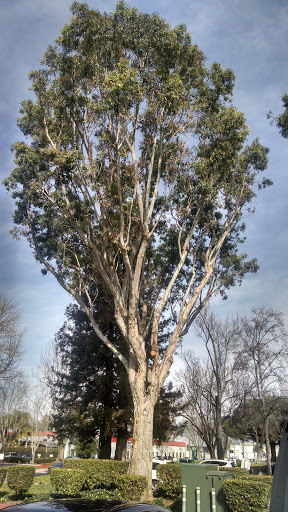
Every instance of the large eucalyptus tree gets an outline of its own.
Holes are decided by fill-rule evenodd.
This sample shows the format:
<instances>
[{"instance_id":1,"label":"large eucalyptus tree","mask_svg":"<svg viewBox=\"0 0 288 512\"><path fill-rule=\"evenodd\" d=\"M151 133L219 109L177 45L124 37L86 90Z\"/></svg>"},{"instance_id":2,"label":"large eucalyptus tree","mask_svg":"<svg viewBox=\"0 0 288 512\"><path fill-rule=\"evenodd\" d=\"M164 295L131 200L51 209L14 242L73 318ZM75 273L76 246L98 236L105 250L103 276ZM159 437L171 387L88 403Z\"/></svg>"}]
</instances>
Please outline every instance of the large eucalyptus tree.
<instances>
[{"instance_id":1,"label":"large eucalyptus tree","mask_svg":"<svg viewBox=\"0 0 288 512\"><path fill-rule=\"evenodd\" d=\"M134 409L133 453L129 471L151 477L153 409L172 362L176 346L202 308L214 293L225 293L226 289L242 280L245 273L256 271L257 263L236 252L243 235L242 215L255 195L258 172L266 168L268 150L255 141L248 147L244 146L248 131L244 116L231 104L234 76L231 70L223 70L218 63L205 69L203 53L193 44L185 26L169 27L157 14L145 15L119 1L113 14L102 14L77 1L72 7L73 15L53 47L49 47L43 59L41 69L30 74L34 98L23 102L19 126L27 140L14 143L16 168L5 182L16 200L15 235L27 238L44 273L51 272L60 284L85 310L96 333L126 368L131 389ZM104 290L113 308L115 321L125 340L127 357L100 328L94 311L95 289ZM159 327L161 333L166 332L167 342L164 350L158 346ZM264 178L259 187L269 183Z\"/></svg>"}]
</instances>

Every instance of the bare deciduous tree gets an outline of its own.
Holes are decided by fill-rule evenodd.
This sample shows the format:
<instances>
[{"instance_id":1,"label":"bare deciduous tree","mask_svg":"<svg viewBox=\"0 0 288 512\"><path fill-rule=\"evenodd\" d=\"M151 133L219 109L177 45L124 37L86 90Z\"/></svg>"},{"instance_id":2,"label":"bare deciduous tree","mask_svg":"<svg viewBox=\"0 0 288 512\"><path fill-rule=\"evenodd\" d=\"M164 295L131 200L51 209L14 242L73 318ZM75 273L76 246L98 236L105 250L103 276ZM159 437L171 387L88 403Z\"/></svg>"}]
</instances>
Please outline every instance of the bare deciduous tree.
<instances>
[{"instance_id":1,"label":"bare deciduous tree","mask_svg":"<svg viewBox=\"0 0 288 512\"><path fill-rule=\"evenodd\" d=\"M24 331L21 327L21 315L18 307L15 302L4 295L0 294L0 379L11 377L14 374L23 352L23 339Z\"/></svg>"},{"instance_id":2,"label":"bare deciduous tree","mask_svg":"<svg viewBox=\"0 0 288 512\"><path fill-rule=\"evenodd\" d=\"M0 419L1 447L1 451L5 453L5 449L9 435L9 430L14 431L16 427L15 419L17 421L15 411L25 411L25 406L27 387L27 383L21 374L20 376L7 379L2 379L0 382ZM17 422L17 428L21 427Z\"/></svg>"},{"instance_id":3,"label":"bare deciduous tree","mask_svg":"<svg viewBox=\"0 0 288 512\"><path fill-rule=\"evenodd\" d=\"M277 403L281 398L281 388L284 381L287 381L287 334L284 325L282 312L264 306L259 308L253 308L250 315L243 318L241 324L241 337L242 339L240 357L238 363L246 373L252 381L251 396L259 400L261 414L266 446L267 462L268 474L271 474L271 455L269 441L269 423L273 409L271 411L271 403L274 403L274 408L277 408ZM271 402L271 396L275 396L274 401ZM279 400L276 399L277 395Z\"/></svg>"},{"instance_id":4,"label":"bare deciduous tree","mask_svg":"<svg viewBox=\"0 0 288 512\"><path fill-rule=\"evenodd\" d=\"M227 436L223 431L222 425L223 417L230 414L232 410L239 401L243 391L243 383L239 376L235 356L236 347L239 340L239 322L238 318L227 319L223 322L216 318L215 314L206 308L195 321L195 333L204 342L206 355L202 359L198 358L189 351L183 352L183 359L185 363L185 369L178 374L184 386L187 408L185 414L189 414L190 420L198 433L208 446L212 457L217 453L218 458L223 459L227 448Z\"/></svg>"}]
</instances>

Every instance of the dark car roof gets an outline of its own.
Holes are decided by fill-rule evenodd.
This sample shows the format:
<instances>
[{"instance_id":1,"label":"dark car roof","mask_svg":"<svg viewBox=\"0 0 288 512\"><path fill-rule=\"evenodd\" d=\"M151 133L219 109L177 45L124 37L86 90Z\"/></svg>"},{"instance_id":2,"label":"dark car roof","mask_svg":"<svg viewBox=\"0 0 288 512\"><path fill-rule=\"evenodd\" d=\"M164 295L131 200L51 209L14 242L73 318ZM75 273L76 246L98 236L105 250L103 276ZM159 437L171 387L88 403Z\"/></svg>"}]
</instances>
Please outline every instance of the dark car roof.
<instances>
[{"instance_id":1,"label":"dark car roof","mask_svg":"<svg viewBox=\"0 0 288 512\"><path fill-rule=\"evenodd\" d=\"M127 510L130 512L169 512L165 508L155 505L143 503L131 503L118 500L101 500L99 499L95 500L73 499L65 499L61 500L52 500L35 502L16 505L6 508L9 510L14 510L18 512L53 512L57 511L66 512L100 512L104 511L123 512Z\"/></svg>"}]
</instances>

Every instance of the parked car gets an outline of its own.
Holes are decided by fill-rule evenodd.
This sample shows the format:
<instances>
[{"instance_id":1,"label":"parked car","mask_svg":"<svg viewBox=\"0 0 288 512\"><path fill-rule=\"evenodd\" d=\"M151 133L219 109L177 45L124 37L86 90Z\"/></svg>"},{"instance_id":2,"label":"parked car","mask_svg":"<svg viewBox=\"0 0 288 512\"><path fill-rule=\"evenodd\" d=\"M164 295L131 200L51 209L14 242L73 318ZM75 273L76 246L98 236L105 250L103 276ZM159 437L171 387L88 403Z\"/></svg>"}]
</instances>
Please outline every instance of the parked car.
<instances>
[{"instance_id":1,"label":"parked car","mask_svg":"<svg viewBox=\"0 0 288 512\"><path fill-rule=\"evenodd\" d=\"M50 473L52 469L58 469L63 468L63 462L55 462L55 463L48 467L48 473Z\"/></svg>"},{"instance_id":2,"label":"parked car","mask_svg":"<svg viewBox=\"0 0 288 512\"><path fill-rule=\"evenodd\" d=\"M199 463L202 464L207 464L223 466L228 467L236 467L236 465L235 461L224 460L216 459L207 459L209 460L204 460Z\"/></svg>"},{"instance_id":3,"label":"parked car","mask_svg":"<svg viewBox=\"0 0 288 512\"><path fill-rule=\"evenodd\" d=\"M52 500L20 504L8 507L9 511L22 512L167 512L169 511L161 506L143 503L131 503L118 500L102 500L64 499L62 500Z\"/></svg>"}]
</instances>

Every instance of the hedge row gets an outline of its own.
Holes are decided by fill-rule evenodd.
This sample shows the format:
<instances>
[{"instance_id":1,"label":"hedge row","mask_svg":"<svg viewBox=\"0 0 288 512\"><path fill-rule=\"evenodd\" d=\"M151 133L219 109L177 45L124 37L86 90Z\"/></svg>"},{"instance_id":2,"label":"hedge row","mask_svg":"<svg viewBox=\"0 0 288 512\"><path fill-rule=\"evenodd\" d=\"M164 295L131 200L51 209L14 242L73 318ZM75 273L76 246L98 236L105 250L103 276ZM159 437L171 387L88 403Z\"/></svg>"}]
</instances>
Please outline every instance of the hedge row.
<instances>
[{"instance_id":1,"label":"hedge row","mask_svg":"<svg viewBox=\"0 0 288 512\"><path fill-rule=\"evenodd\" d=\"M108 489L114 488L117 477L127 474L128 466L128 462L111 460L89 459L69 459L64 461L64 469L78 469L84 471L85 475L85 484L87 489L102 488Z\"/></svg>"},{"instance_id":2,"label":"hedge row","mask_svg":"<svg viewBox=\"0 0 288 512\"><path fill-rule=\"evenodd\" d=\"M244 475L240 478L235 478L223 481L223 491L226 501L232 512L261 512L268 507L271 495L272 477L264 476L256 476L250 475L246 477Z\"/></svg>"},{"instance_id":3,"label":"hedge row","mask_svg":"<svg viewBox=\"0 0 288 512\"><path fill-rule=\"evenodd\" d=\"M116 461L90 460L83 460L72 460L64 461L64 469L52 469L50 474L51 482L56 491L63 495L76 496L80 491L93 492L95 489L100 490L111 491L114 495L126 500L135 501L139 501L147 485L147 480L144 476L131 475L127 475L128 463Z\"/></svg>"},{"instance_id":4,"label":"hedge row","mask_svg":"<svg viewBox=\"0 0 288 512\"><path fill-rule=\"evenodd\" d=\"M5 468L1 467L0 470L0 486L4 483L6 476L7 472L7 468Z\"/></svg>"},{"instance_id":5,"label":"hedge row","mask_svg":"<svg viewBox=\"0 0 288 512\"><path fill-rule=\"evenodd\" d=\"M30 463L31 461L31 459L27 457L24 457L13 456L5 458L4 457L4 461L8 463L19 463L23 464L26 463Z\"/></svg>"},{"instance_id":6,"label":"hedge row","mask_svg":"<svg viewBox=\"0 0 288 512\"><path fill-rule=\"evenodd\" d=\"M173 499L181 496L181 466L178 464L171 463L167 464L158 464L156 469L158 481L158 493L170 499Z\"/></svg>"}]
</instances>

